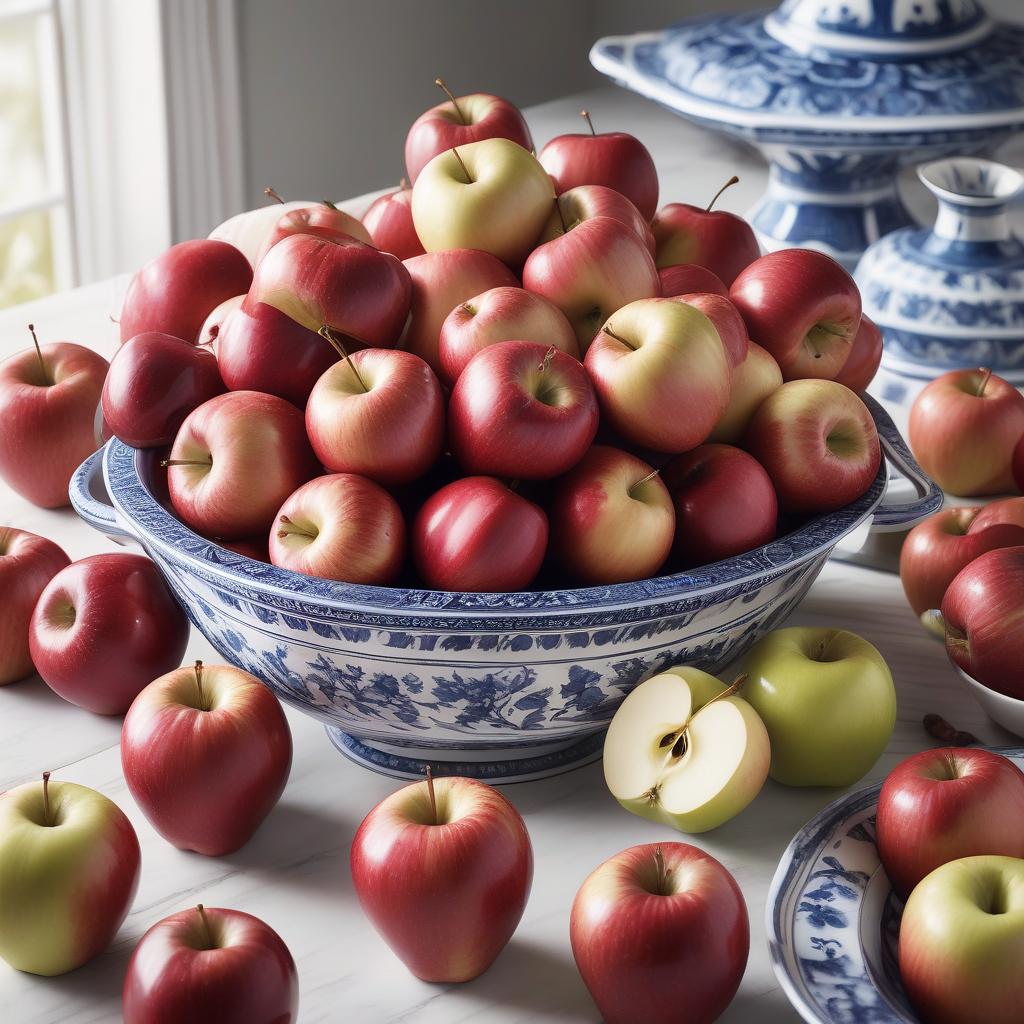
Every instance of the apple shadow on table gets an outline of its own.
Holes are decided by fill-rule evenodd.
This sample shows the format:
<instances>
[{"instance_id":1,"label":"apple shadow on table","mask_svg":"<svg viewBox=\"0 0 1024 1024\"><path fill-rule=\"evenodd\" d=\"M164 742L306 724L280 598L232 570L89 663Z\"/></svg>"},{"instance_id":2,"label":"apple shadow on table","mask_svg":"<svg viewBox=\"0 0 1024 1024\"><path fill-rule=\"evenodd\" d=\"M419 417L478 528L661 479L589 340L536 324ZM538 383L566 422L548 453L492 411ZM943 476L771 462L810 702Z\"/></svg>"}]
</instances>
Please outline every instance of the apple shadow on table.
<instances>
[{"instance_id":1,"label":"apple shadow on table","mask_svg":"<svg viewBox=\"0 0 1024 1024\"><path fill-rule=\"evenodd\" d=\"M46 987L54 1004L64 1007L76 1005L88 1005L91 1012L97 1012L96 1020L121 1019L121 994L129 960L138 939L126 935L123 927L110 947L92 961L69 973L55 977L45 977L28 974L23 975L34 986ZM63 1016L58 1014L53 1020L62 1020ZM103 1016L97 1015L101 1008L104 1012Z\"/></svg>"}]
</instances>

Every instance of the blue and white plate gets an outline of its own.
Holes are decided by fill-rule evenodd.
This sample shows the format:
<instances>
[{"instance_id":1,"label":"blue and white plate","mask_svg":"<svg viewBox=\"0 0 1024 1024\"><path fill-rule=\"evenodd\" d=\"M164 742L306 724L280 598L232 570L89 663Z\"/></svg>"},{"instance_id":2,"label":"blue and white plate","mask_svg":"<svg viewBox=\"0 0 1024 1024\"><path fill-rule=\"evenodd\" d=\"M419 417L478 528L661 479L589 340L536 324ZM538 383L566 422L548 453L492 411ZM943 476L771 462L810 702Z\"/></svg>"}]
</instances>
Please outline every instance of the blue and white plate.
<instances>
[{"instance_id":1,"label":"blue and white plate","mask_svg":"<svg viewBox=\"0 0 1024 1024\"><path fill-rule=\"evenodd\" d=\"M875 838L875 817L880 783L843 797L828 806L798 832L782 856L770 889L766 910L766 929L773 968L783 990L803 1019L814 1024L916 1024L920 1019L911 1007L899 978L896 956L902 901L894 894L878 856ZM1024 747L994 748L1024 769Z\"/></svg>"}]
</instances>

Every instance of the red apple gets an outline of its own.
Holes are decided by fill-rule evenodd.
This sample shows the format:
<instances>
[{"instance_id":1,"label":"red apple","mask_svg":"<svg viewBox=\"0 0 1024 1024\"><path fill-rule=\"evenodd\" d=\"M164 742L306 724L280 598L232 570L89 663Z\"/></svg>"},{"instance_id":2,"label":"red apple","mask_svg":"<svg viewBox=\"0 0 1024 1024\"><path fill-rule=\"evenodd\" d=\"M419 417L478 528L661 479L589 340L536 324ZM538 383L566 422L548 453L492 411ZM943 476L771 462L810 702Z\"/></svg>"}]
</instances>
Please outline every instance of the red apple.
<instances>
[{"instance_id":1,"label":"red apple","mask_svg":"<svg viewBox=\"0 0 1024 1024\"><path fill-rule=\"evenodd\" d=\"M758 242L750 226L743 218L725 211L712 209L719 196L739 179L733 176L716 194L706 208L680 203L667 204L653 217L652 228L657 245L657 264L660 269L680 264L696 264L715 274L726 286L730 286L743 269L758 259L761 254Z\"/></svg>"},{"instance_id":2,"label":"red apple","mask_svg":"<svg viewBox=\"0 0 1024 1024\"><path fill-rule=\"evenodd\" d=\"M606 1024L674 1024L684 1018L688 1024L709 1024L723 1014L739 987L749 954L749 922L744 898L734 878L722 864L693 845L671 842L630 847L603 863L588 876L574 899L569 933L576 964Z\"/></svg>"},{"instance_id":3,"label":"red apple","mask_svg":"<svg viewBox=\"0 0 1024 1024\"><path fill-rule=\"evenodd\" d=\"M519 281L508 267L491 254L471 249L456 249L430 253L407 260L405 264L412 282L411 317L402 340L402 347L423 358L437 374L441 373L438 350L441 327L449 314L458 305L491 288L518 285Z\"/></svg>"},{"instance_id":4,"label":"red apple","mask_svg":"<svg viewBox=\"0 0 1024 1024\"><path fill-rule=\"evenodd\" d=\"M523 269L523 284L526 289L550 300L566 315L575 330L581 351L585 351L605 320L620 308L636 300L660 295L660 284L654 262L642 240L621 222L607 217L595 217L583 221L566 233L536 248L527 259Z\"/></svg>"},{"instance_id":5,"label":"red apple","mask_svg":"<svg viewBox=\"0 0 1024 1024\"><path fill-rule=\"evenodd\" d=\"M500 481L490 477L465 477L443 487L423 503L416 517L411 534L411 550L416 569L427 586L438 590L488 592L513 591L527 588L541 567L547 546L548 532L547 516L537 505L518 494Z\"/></svg>"},{"instance_id":6,"label":"red apple","mask_svg":"<svg viewBox=\"0 0 1024 1024\"><path fill-rule=\"evenodd\" d=\"M415 230L411 210L412 188L402 188L375 199L363 216L362 223L369 233L373 244L380 250L390 253L403 261L424 253L424 249Z\"/></svg>"},{"instance_id":7,"label":"red apple","mask_svg":"<svg viewBox=\"0 0 1024 1024\"><path fill-rule=\"evenodd\" d=\"M958 747L924 750L901 761L886 777L877 802L876 837L879 856L895 891L905 899L921 879L946 862L974 855L1001 855L1024 858L1024 773L1008 759L989 750Z\"/></svg>"},{"instance_id":8,"label":"red apple","mask_svg":"<svg viewBox=\"0 0 1024 1024\"><path fill-rule=\"evenodd\" d=\"M256 260L257 265L271 248L286 237L295 234L312 235L330 240L343 241L354 239L372 245L371 234L358 219L339 209L330 202L324 201L319 203L284 212L264 241Z\"/></svg>"},{"instance_id":9,"label":"red apple","mask_svg":"<svg viewBox=\"0 0 1024 1024\"><path fill-rule=\"evenodd\" d=\"M496 959L516 929L527 903L533 876L533 854L525 823L514 807L497 790L475 779L455 777L432 780L406 786L382 801L366 816L353 839L350 858L353 883L361 906L378 932L413 974L426 981L449 983L467 981L482 974Z\"/></svg>"},{"instance_id":10,"label":"red apple","mask_svg":"<svg viewBox=\"0 0 1024 1024\"><path fill-rule=\"evenodd\" d=\"M410 307L411 283L404 265L393 256L355 239L337 240L295 233L277 243L258 264L245 307L251 309L254 303L263 302L275 307L311 331L317 332L324 326L369 346L394 348L402 332Z\"/></svg>"},{"instance_id":11,"label":"red apple","mask_svg":"<svg viewBox=\"0 0 1024 1024\"><path fill-rule=\"evenodd\" d=\"M730 366L721 340L711 320L693 306L661 298L634 302L616 312L594 340L587 353L584 364L593 381L606 423L633 443L654 451L674 453L689 450L704 441L727 407L730 387Z\"/></svg>"},{"instance_id":12,"label":"red apple","mask_svg":"<svg viewBox=\"0 0 1024 1024\"><path fill-rule=\"evenodd\" d=\"M141 333L156 332L195 342L209 313L223 301L247 292L253 280L252 268L247 259L236 247L226 242L212 239L196 239L175 244L140 269L131 280L120 313L120 338L123 343Z\"/></svg>"},{"instance_id":13,"label":"red apple","mask_svg":"<svg viewBox=\"0 0 1024 1024\"><path fill-rule=\"evenodd\" d=\"M120 743L123 773L132 797L160 835L174 846L209 856L221 856L236 851L247 842L277 802L287 782L292 758L292 742L287 722L277 698L259 679L233 666L196 664L176 669L149 683L132 702L124 721Z\"/></svg>"},{"instance_id":14,"label":"red apple","mask_svg":"<svg viewBox=\"0 0 1024 1024\"><path fill-rule=\"evenodd\" d=\"M862 314L860 326L854 338L848 358L835 379L856 392L864 392L872 381L879 367L883 352L883 341L881 333L875 324L867 316Z\"/></svg>"},{"instance_id":15,"label":"red apple","mask_svg":"<svg viewBox=\"0 0 1024 1024\"><path fill-rule=\"evenodd\" d=\"M306 411L306 430L314 452L325 468L332 472L361 474L385 484L406 483L423 475L440 456L444 444L445 410L440 384L428 364L410 352L366 348L333 365L320 377L310 396Z\"/></svg>"},{"instance_id":16,"label":"red apple","mask_svg":"<svg viewBox=\"0 0 1024 1024\"><path fill-rule=\"evenodd\" d=\"M916 397L910 412L908 438L915 456L923 469L946 491L960 496L981 496L1015 491L1013 461L1015 448L1024 431L1024 396L1005 380L985 369L948 371L930 382Z\"/></svg>"},{"instance_id":17,"label":"red apple","mask_svg":"<svg viewBox=\"0 0 1024 1024\"><path fill-rule=\"evenodd\" d=\"M979 555L990 550L1024 544L1024 498L1009 498L986 507L945 508L914 527L907 535L900 552L900 578L908 601L916 616L928 610L940 608L946 589L959 572Z\"/></svg>"},{"instance_id":18,"label":"red apple","mask_svg":"<svg viewBox=\"0 0 1024 1024\"><path fill-rule=\"evenodd\" d=\"M675 301L684 302L698 309L708 317L716 328L726 352L731 368L735 368L745 361L749 348L749 342L745 322L729 299L715 293L687 293L668 297Z\"/></svg>"},{"instance_id":19,"label":"red apple","mask_svg":"<svg viewBox=\"0 0 1024 1024\"><path fill-rule=\"evenodd\" d=\"M219 546L248 558L267 563L270 562L267 536L259 536L227 540L220 538L212 538Z\"/></svg>"},{"instance_id":20,"label":"red apple","mask_svg":"<svg viewBox=\"0 0 1024 1024\"><path fill-rule=\"evenodd\" d=\"M393 583L402 567L405 551L405 523L399 506L387 491L367 478L349 472L317 477L295 491L282 505L270 533L269 554L273 565L308 575L351 583L385 586Z\"/></svg>"},{"instance_id":21,"label":"red apple","mask_svg":"<svg viewBox=\"0 0 1024 1024\"><path fill-rule=\"evenodd\" d=\"M405 162L410 183L414 184L422 168L437 155L454 147L491 138L505 138L517 143L529 152L534 149L529 129L520 111L512 103L497 96L481 93L455 98L440 78L435 83L447 94L448 100L424 112L411 126L405 142Z\"/></svg>"},{"instance_id":22,"label":"red apple","mask_svg":"<svg viewBox=\"0 0 1024 1024\"><path fill-rule=\"evenodd\" d=\"M176 436L167 464L169 496L175 511L185 523L203 535L232 539L267 531L286 496L321 470L307 440L303 413L279 397L250 391L239 391L217 396L189 414Z\"/></svg>"},{"instance_id":23,"label":"red apple","mask_svg":"<svg viewBox=\"0 0 1024 1024\"><path fill-rule=\"evenodd\" d=\"M802 378L836 378L850 356L861 322L861 297L854 279L839 263L823 253L807 249L784 249L762 256L743 270L731 284L730 298L745 320L750 338L774 355L786 380Z\"/></svg>"},{"instance_id":24,"label":"red apple","mask_svg":"<svg viewBox=\"0 0 1024 1024\"><path fill-rule=\"evenodd\" d=\"M658 273L662 288L661 294L665 297L701 292L716 294L728 297L729 289L714 272L696 264L672 264L674 265L659 268Z\"/></svg>"},{"instance_id":25,"label":"red apple","mask_svg":"<svg viewBox=\"0 0 1024 1024\"><path fill-rule=\"evenodd\" d=\"M1020 671L1024 660L1024 617L1020 614L1024 603L1024 545L985 552L969 563L954 579L947 589L941 607L946 636L946 649L950 659L971 677L989 688L1018 699L1024 699L1024 674Z\"/></svg>"},{"instance_id":26,"label":"red apple","mask_svg":"<svg viewBox=\"0 0 1024 1024\"><path fill-rule=\"evenodd\" d=\"M448 434L451 451L468 473L522 479L549 479L567 471L581 459L596 435L599 413L595 392L581 363L561 350L525 341L508 341L489 346L475 356L461 374L451 394L448 415Z\"/></svg>"},{"instance_id":27,"label":"red apple","mask_svg":"<svg viewBox=\"0 0 1024 1024\"><path fill-rule=\"evenodd\" d=\"M849 504L867 489L877 474L881 456L878 436L871 414L857 395L844 386L833 381L815 380L796 380L785 383L763 401L750 421L745 434L745 446L767 471L775 487L780 507L784 512L805 515L827 512Z\"/></svg>"},{"instance_id":28,"label":"red apple","mask_svg":"<svg viewBox=\"0 0 1024 1024\"><path fill-rule=\"evenodd\" d=\"M674 537L675 517L671 498L664 483L649 465L632 455L612 447L594 445L572 471L557 482L549 511L553 553L560 566L575 579L586 585L610 584L655 576L667 558Z\"/></svg>"},{"instance_id":29,"label":"red apple","mask_svg":"<svg viewBox=\"0 0 1024 1024\"><path fill-rule=\"evenodd\" d=\"M122 715L147 683L179 665L189 637L189 623L153 561L140 555L117 553L92 556L71 564L56 574L43 591L32 614L29 632L31 659L41 677L59 696L87 710L104 715Z\"/></svg>"},{"instance_id":30,"label":"red apple","mask_svg":"<svg viewBox=\"0 0 1024 1024\"><path fill-rule=\"evenodd\" d=\"M278 198L274 203L236 214L215 227L208 237L230 243L240 250L252 266L256 265L258 255L262 252L265 240L275 228L283 213L287 211L316 205L313 200L280 202ZM269 197L277 196L273 188L266 188L262 191Z\"/></svg>"},{"instance_id":31,"label":"red apple","mask_svg":"<svg viewBox=\"0 0 1024 1024\"><path fill-rule=\"evenodd\" d=\"M296 966L290 952L278 934L260 919L236 910L200 906L165 917L146 932L131 955L123 987L122 1008L124 1024L256 1024L296 1024L299 994Z\"/></svg>"},{"instance_id":32,"label":"red apple","mask_svg":"<svg viewBox=\"0 0 1024 1024\"><path fill-rule=\"evenodd\" d=\"M650 221L656 210L659 190L657 174L653 160L647 148L634 136L624 132L596 133L589 114L584 110L581 115L587 124L590 133L566 134L553 138L540 150L539 159L554 181L556 191L559 195L581 185L601 185L617 191L632 202L646 221Z\"/></svg>"},{"instance_id":33,"label":"red apple","mask_svg":"<svg viewBox=\"0 0 1024 1024\"><path fill-rule=\"evenodd\" d=\"M52 541L27 531L0 526L0 592L3 596L4 613L0 620L0 686L22 679L34 671L29 645L29 623L38 598L51 579L71 562L64 550Z\"/></svg>"},{"instance_id":34,"label":"red apple","mask_svg":"<svg viewBox=\"0 0 1024 1024\"><path fill-rule=\"evenodd\" d=\"M756 343L748 341L746 358L733 368L729 401L727 408L708 437L709 441L719 443L739 443L751 418L764 399L783 384L782 373L772 355Z\"/></svg>"},{"instance_id":35,"label":"red apple","mask_svg":"<svg viewBox=\"0 0 1024 1024\"><path fill-rule=\"evenodd\" d=\"M564 192L557 197L540 236L538 245L565 234L585 220L600 216L606 216L619 221L638 235L653 256L655 249L654 238L648 223L629 199L613 189L600 185L581 185Z\"/></svg>"},{"instance_id":36,"label":"red apple","mask_svg":"<svg viewBox=\"0 0 1024 1024\"><path fill-rule=\"evenodd\" d=\"M723 444L705 444L672 460L661 473L674 503L676 524L672 558L675 569L687 569L719 561L769 543L776 534L778 504L774 488L768 473L752 456L738 448Z\"/></svg>"},{"instance_id":37,"label":"red apple","mask_svg":"<svg viewBox=\"0 0 1024 1024\"><path fill-rule=\"evenodd\" d=\"M521 288L507 287L492 288L454 307L442 324L438 344L438 355L443 379L451 388L469 361L482 349L500 342L512 340L527 341L554 347L574 357L579 357L579 348L573 328L559 309L547 299Z\"/></svg>"},{"instance_id":38,"label":"red apple","mask_svg":"<svg viewBox=\"0 0 1024 1024\"><path fill-rule=\"evenodd\" d=\"M1011 464L1012 471L1017 490L1024 492L1024 433L1021 438L1017 443L1013 452Z\"/></svg>"},{"instance_id":39,"label":"red apple","mask_svg":"<svg viewBox=\"0 0 1024 1024\"><path fill-rule=\"evenodd\" d=\"M121 441L135 448L148 448L170 444L185 418L192 410L225 390L213 352L168 335L150 332L139 335L125 342L112 359L102 392L103 417L108 427Z\"/></svg>"},{"instance_id":40,"label":"red apple","mask_svg":"<svg viewBox=\"0 0 1024 1024\"><path fill-rule=\"evenodd\" d=\"M0 434L0 475L10 487L31 502L47 509L69 505L68 486L75 469L98 447L97 412L108 364L99 354L74 343L60 342L39 346L33 330L34 349L27 349L0 362L0 418L4 424Z\"/></svg>"}]
</instances>

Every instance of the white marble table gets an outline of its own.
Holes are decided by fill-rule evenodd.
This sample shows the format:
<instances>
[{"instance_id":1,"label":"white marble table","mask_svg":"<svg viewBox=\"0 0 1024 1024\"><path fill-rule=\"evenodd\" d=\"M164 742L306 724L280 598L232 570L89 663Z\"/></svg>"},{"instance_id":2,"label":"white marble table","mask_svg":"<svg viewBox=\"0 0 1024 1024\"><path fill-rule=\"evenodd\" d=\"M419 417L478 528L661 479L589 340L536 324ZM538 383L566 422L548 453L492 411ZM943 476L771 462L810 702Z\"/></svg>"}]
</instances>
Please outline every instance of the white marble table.
<instances>
[{"instance_id":1,"label":"white marble table","mask_svg":"<svg viewBox=\"0 0 1024 1024\"><path fill-rule=\"evenodd\" d=\"M516 936L488 973L464 986L430 986L411 977L369 926L357 906L348 871L349 843L363 815L398 784L347 762L330 746L320 725L289 709L296 751L291 779L280 803L251 842L238 854L215 860L177 850L158 838L129 796L121 774L118 747L120 720L93 716L66 703L35 678L0 689L0 790L38 777L41 770L101 790L121 806L137 828L143 851L142 879L135 905L109 951L71 975L49 980L15 972L0 962L0 1020L8 1024L82 1024L120 1020L120 988L130 951L146 929L161 917L199 902L242 909L263 918L281 933L297 961L300 978L300 1020L306 1024L331 1021L454 1024L458 1022L595 1021L599 1017L574 968L568 941L568 913L574 894L587 873L605 858L632 844L680 838L673 832L622 812L606 791L597 765L554 779L510 787L505 791L525 816L534 844L537 868L532 896ZM994 744L1013 740L987 719L959 683L939 646L924 636L904 602L897 578L869 570L830 563L791 621L850 628L876 643L892 667L900 701L895 737L866 782L880 777L901 757L930 744L920 724L923 713L936 711ZM751 954L743 985L723 1021L767 1024L798 1019L774 980L766 951L763 920L767 889L779 856L796 829L840 793L783 789L770 781L755 803L735 820L696 841L734 872L747 899L751 922ZM764 171L742 149L687 126L636 97L608 88L547 104L528 112L539 144L563 130L576 130L578 109L586 105L599 129L623 127L638 133L654 152L663 181L663 198L705 202L724 179L737 170L743 179L724 205L742 211L763 185ZM0 359L29 341L23 326L33 320L43 340L72 339L109 355L116 346L116 329L107 317L118 288L108 281L0 314ZM42 511L31 506L0 484L0 522L53 537L76 559L115 547L79 521L71 511ZM218 659L210 645L195 631L186 658Z\"/></svg>"}]
</instances>

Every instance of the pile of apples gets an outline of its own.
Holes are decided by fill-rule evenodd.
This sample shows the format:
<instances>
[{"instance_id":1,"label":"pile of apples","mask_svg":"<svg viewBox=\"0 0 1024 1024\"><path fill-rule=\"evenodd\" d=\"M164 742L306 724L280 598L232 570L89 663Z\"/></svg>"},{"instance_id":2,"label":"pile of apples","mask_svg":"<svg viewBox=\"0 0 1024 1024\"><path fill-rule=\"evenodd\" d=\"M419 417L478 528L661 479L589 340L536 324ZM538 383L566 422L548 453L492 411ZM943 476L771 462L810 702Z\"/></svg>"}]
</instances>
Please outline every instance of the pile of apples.
<instances>
[{"instance_id":1,"label":"pile of apples","mask_svg":"<svg viewBox=\"0 0 1024 1024\"><path fill-rule=\"evenodd\" d=\"M858 395L877 369L882 342L848 273L827 256L806 249L761 254L748 223L731 214L674 202L657 210L658 180L649 152L624 132L563 134L535 155L520 111L500 97L452 95L414 123L405 144L410 186L377 199L361 222L328 203L275 205L237 216L205 238L177 244L135 274L123 302L118 350L102 388L106 429L134 447L165 447L170 503L188 527L239 552L303 573L355 583L386 585L407 581L449 591L510 591L530 587L544 568L560 584L610 584L717 561L764 544L802 519L846 505L870 486L881 458L873 420ZM72 355L58 345L15 356L0 372L0 407L43 383L70 388ZM0 442L0 473L32 497L37 444L26 425Z\"/></svg>"}]
</instances>

